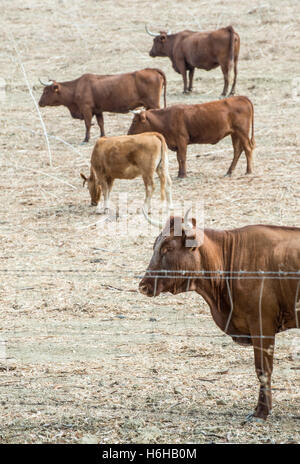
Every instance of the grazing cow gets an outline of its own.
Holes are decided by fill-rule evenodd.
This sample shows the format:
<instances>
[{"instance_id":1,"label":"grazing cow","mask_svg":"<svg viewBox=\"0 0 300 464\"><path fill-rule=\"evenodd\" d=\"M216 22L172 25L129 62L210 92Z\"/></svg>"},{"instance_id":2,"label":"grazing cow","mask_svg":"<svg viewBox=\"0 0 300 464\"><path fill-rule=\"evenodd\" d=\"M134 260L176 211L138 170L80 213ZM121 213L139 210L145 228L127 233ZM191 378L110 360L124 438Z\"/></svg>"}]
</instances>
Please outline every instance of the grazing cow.
<instances>
[{"instance_id":1,"label":"grazing cow","mask_svg":"<svg viewBox=\"0 0 300 464\"><path fill-rule=\"evenodd\" d=\"M300 228L265 225L253 225L231 230L221 231L197 228L195 218L188 222L187 213L184 219L177 217L170 217L162 233L156 238L153 255L144 277L139 284L140 292L150 297L165 292L176 294L188 291L195 291L201 295L209 306L215 323L236 342L240 344L253 346L256 372L260 383L258 403L254 412L248 419L257 418L266 419L271 409L272 402L271 393L271 380L275 335L279 332L293 328L300 328ZM282 277L278 278L278 272L282 272ZM149 222L154 222L148 217Z\"/></svg>"},{"instance_id":2,"label":"grazing cow","mask_svg":"<svg viewBox=\"0 0 300 464\"><path fill-rule=\"evenodd\" d=\"M95 145L91 158L91 166L89 179L81 172L81 176L84 180L83 185L87 182L91 198L91 205L95 206L98 205L97 212L101 212L99 203L102 190L104 198L104 212L109 212L109 198L113 183L115 179L133 179L141 175L145 185L146 195L144 206L149 212L151 199L154 189L154 175L156 171L160 179L161 193L161 200L164 201L166 192L167 207L172 209L171 181L168 170L168 162L167 147L164 138L160 133L150 133L131 136L106 137L98 139Z\"/></svg>"},{"instance_id":3,"label":"grazing cow","mask_svg":"<svg viewBox=\"0 0 300 464\"><path fill-rule=\"evenodd\" d=\"M49 81L47 84L40 81L45 87L39 102L40 107L51 106L58 106L63 105L68 108L73 118L84 120L86 128L85 142L89 142L92 117L95 115L100 129L101 136L105 136L104 127L103 112L121 113L125 113L136 108L143 106L148 109L153 108L160 108L160 96L163 85L164 87L164 105L166 108L166 79L165 75L161 70L149 68L130 73L114 75L103 75L85 74L73 81L63 82Z\"/></svg>"},{"instance_id":4,"label":"grazing cow","mask_svg":"<svg viewBox=\"0 0 300 464\"><path fill-rule=\"evenodd\" d=\"M234 96L227 99L192 105L173 105L159 110L137 111L127 134L135 134L150 131L156 131L163 134L168 146L172 151L176 151L179 167L178 178L186 177L186 158L187 144L216 144L226 136L231 135L234 152L234 158L226 175L231 175L243 150L247 160L247 174L252 173L252 152L255 146L254 135L254 112L252 102L245 96ZM249 136L250 128L252 131L251 140Z\"/></svg>"},{"instance_id":5,"label":"grazing cow","mask_svg":"<svg viewBox=\"0 0 300 464\"><path fill-rule=\"evenodd\" d=\"M182 75L184 84L184 93L192 92L194 72L195 68L203 69L207 71L221 66L224 78L224 86L222 96L227 94L231 69L234 68L234 78L230 94L233 95L235 90L237 75L237 67L240 45L240 40L239 36L234 30L232 26L228 26L214 31L204 32L198 32L187 30L174 34L163 32L159 34L151 33L146 26L146 30L150 35L155 36L152 48L149 53L151 57L163 57L167 56L171 59L174 70L178 73ZM186 74L189 70L189 87L187 84L187 79Z\"/></svg>"}]
</instances>

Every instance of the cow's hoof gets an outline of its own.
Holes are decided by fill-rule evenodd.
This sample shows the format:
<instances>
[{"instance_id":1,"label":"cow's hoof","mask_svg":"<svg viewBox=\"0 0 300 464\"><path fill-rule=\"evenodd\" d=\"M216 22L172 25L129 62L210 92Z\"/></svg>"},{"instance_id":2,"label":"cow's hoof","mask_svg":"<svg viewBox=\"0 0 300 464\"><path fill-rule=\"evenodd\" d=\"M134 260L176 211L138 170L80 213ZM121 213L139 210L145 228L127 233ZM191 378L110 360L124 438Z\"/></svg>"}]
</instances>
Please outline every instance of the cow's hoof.
<instances>
[{"instance_id":1,"label":"cow's hoof","mask_svg":"<svg viewBox=\"0 0 300 464\"><path fill-rule=\"evenodd\" d=\"M151 209L148 210L146 207L138 207L136 211L137 214L142 214L143 212L143 208L144 210L145 211L147 215L151 215Z\"/></svg>"},{"instance_id":2,"label":"cow's hoof","mask_svg":"<svg viewBox=\"0 0 300 464\"><path fill-rule=\"evenodd\" d=\"M183 91L183 94L187 94L185 95L189 94L190 91L186 90L187 91Z\"/></svg>"},{"instance_id":3,"label":"cow's hoof","mask_svg":"<svg viewBox=\"0 0 300 464\"><path fill-rule=\"evenodd\" d=\"M96 209L96 214L101 215L108 214L109 210L106 208L98 208L100 209Z\"/></svg>"},{"instance_id":4,"label":"cow's hoof","mask_svg":"<svg viewBox=\"0 0 300 464\"><path fill-rule=\"evenodd\" d=\"M261 424L265 423L265 419L258 417L255 416L254 413L251 413L247 415L245 419L242 423L242 425L244 425L248 423L261 423Z\"/></svg>"},{"instance_id":5,"label":"cow's hoof","mask_svg":"<svg viewBox=\"0 0 300 464\"><path fill-rule=\"evenodd\" d=\"M227 174L224 174L224 177L231 177L232 175L232 170L231 172L230 170L225 173Z\"/></svg>"},{"instance_id":6,"label":"cow's hoof","mask_svg":"<svg viewBox=\"0 0 300 464\"><path fill-rule=\"evenodd\" d=\"M80 146L85 145L89 142L85 140L81 142L80 145Z\"/></svg>"}]
</instances>

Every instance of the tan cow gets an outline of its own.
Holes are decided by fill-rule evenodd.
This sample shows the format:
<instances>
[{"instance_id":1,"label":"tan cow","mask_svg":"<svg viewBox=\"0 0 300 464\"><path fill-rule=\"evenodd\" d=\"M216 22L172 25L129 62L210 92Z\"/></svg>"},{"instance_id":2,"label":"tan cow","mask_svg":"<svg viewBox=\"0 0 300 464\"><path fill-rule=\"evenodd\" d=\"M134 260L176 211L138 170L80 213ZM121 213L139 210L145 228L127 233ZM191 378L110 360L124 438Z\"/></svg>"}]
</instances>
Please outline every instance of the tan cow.
<instances>
[{"instance_id":1,"label":"tan cow","mask_svg":"<svg viewBox=\"0 0 300 464\"><path fill-rule=\"evenodd\" d=\"M151 205L151 199L154 189L154 175L156 171L160 179L161 193L161 200L164 201L166 195L167 205L167 209L172 208L171 179L169 175L168 166L167 146L164 138L160 133L153 132L143 134L127 136L127 135L112 137L101 137L95 144L91 158L90 175L88 179L84 174L80 174L84 180L83 185L87 182L91 198L91 205L96 206L98 204L97 213L101 213L100 204L101 191L103 192L104 200L104 213L109 212L109 198L113 183L115 179L133 179L139 176L142 177L145 185L146 195L144 205L144 209L149 212Z\"/></svg>"}]
</instances>

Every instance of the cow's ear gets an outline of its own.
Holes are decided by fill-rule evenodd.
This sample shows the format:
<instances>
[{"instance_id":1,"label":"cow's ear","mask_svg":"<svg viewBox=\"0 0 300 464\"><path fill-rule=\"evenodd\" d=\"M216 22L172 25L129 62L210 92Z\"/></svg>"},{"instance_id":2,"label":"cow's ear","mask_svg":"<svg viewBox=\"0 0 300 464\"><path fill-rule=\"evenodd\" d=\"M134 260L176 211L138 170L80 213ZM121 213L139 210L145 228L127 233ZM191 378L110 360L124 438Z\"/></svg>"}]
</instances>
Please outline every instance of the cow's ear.
<instances>
[{"instance_id":1,"label":"cow's ear","mask_svg":"<svg viewBox=\"0 0 300 464\"><path fill-rule=\"evenodd\" d=\"M80 175L83 180L83 186L85 185L85 181L86 183L88 179L87 178L83 173L80 173Z\"/></svg>"},{"instance_id":2,"label":"cow's ear","mask_svg":"<svg viewBox=\"0 0 300 464\"><path fill-rule=\"evenodd\" d=\"M169 225L171 230L174 229L174 219L175 219L173 215L169 217Z\"/></svg>"},{"instance_id":3,"label":"cow's ear","mask_svg":"<svg viewBox=\"0 0 300 464\"><path fill-rule=\"evenodd\" d=\"M195 251L198 247L202 245L203 241L203 231L200 229L196 227L196 220L197 219L193 218L190 220L192 224L192 228L190 229L185 229L184 231L184 235L185 247L189 247L191 251Z\"/></svg>"}]
</instances>

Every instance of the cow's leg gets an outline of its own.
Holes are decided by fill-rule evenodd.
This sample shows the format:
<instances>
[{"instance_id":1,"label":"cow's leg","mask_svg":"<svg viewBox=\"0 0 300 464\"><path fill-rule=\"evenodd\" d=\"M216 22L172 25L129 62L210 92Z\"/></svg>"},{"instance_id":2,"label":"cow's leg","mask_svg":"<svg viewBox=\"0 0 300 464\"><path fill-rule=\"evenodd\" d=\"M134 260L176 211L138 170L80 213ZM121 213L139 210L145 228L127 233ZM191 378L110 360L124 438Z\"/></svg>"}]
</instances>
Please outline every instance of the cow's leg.
<instances>
[{"instance_id":1,"label":"cow's leg","mask_svg":"<svg viewBox=\"0 0 300 464\"><path fill-rule=\"evenodd\" d=\"M187 146L185 145L181 146L178 146L177 153L177 158L179 166L178 177L181 178L185 178L186 176L186 158Z\"/></svg>"},{"instance_id":2,"label":"cow's leg","mask_svg":"<svg viewBox=\"0 0 300 464\"><path fill-rule=\"evenodd\" d=\"M170 210L168 209L173 209L172 194L172 182L168 172L164 172L161 166L161 164L160 163L156 171L160 179L161 189L161 201L164 201L166 195L167 207L168 212Z\"/></svg>"},{"instance_id":3,"label":"cow's leg","mask_svg":"<svg viewBox=\"0 0 300 464\"><path fill-rule=\"evenodd\" d=\"M187 72L186 67L183 59L182 62L178 66L178 70L180 74L181 74L183 79L184 87L183 93L186 94L188 93L187 78Z\"/></svg>"},{"instance_id":4,"label":"cow's leg","mask_svg":"<svg viewBox=\"0 0 300 464\"><path fill-rule=\"evenodd\" d=\"M193 68L193 69L189 71L189 85L188 90L191 92L193 89L193 81L195 68Z\"/></svg>"},{"instance_id":5,"label":"cow's leg","mask_svg":"<svg viewBox=\"0 0 300 464\"><path fill-rule=\"evenodd\" d=\"M110 200L110 194L112 186L112 183L110 179L107 179L106 190L105 188L104 195L104 213L108 213L109 212Z\"/></svg>"},{"instance_id":6,"label":"cow's leg","mask_svg":"<svg viewBox=\"0 0 300 464\"><path fill-rule=\"evenodd\" d=\"M234 152L234 155L233 160L227 172L226 176L230 176L235 168L238 161L243 150L243 147L239 138L239 137L234 134L231 135Z\"/></svg>"},{"instance_id":7,"label":"cow's leg","mask_svg":"<svg viewBox=\"0 0 300 464\"><path fill-rule=\"evenodd\" d=\"M166 187L165 185L166 191L167 208L168 210L174 208L172 198L172 182L170 177L169 174L166 177Z\"/></svg>"},{"instance_id":8,"label":"cow's leg","mask_svg":"<svg viewBox=\"0 0 300 464\"><path fill-rule=\"evenodd\" d=\"M82 111L85 123L86 129L86 133L85 138L83 142L86 143L89 141L90 136L90 132L92 117L92 111L88 108L86 108L86 109Z\"/></svg>"},{"instance_id":9,"label":"cow's leg","mask_svg":"<svg viewBox=\"0 0 300 464\"><path fill-rule=\"evenodd\" d=\"M96 211L97 214L101 214L106 213L108 208L109 202L109 190L107 181L104 179L102 179L100 183L101 189L103 195L104 201L104 206L102 209L100 206L100 200L99 202Z\"/></svg>"},{"instance_id":10,"label":"cow's leg","mask_svg":"<svg viewBox=\"0 0 300 464\"><path fill-rule=\"evenodd\" d=\"M154 181L152 177L148 176L143 176L143 179L145 187L146 194L144 202L144 207L145 211L149 213L151 210L151 200L155 187Z\"/></svg>"},{"instance_id":11,"label":"cow's leg","mask_svg":"<svg viewBox=\"0 0 300 464\"><path fill-rule=\"evenodd\" d=\"M96 212L98 214L108 214L110 211L110 195L114 180L115 179L109 178L104 179L106 180L102 180L101 185L101 189L103 194L104 200L104 204L103 208L100 208L100 203L99 201L98 206Z\"/></svg>"},{"instance_id":12,"label":"cow's leg","mask_svg":"<svg viewBox=\"0 0 300 464\"><path fill-rule=\"evenodd\" d=\"M109 211L110 200L110 196L114 180L114 179L111 178L109 177L105 180L107 180L107 199L106 204L104 204L105 213Z\"/></svg>"},{"instance_id":13,"label":"cow's leg","mask_svg":"<svg viewBox=\"0 0 300 464\"><path fill-rule=\"evenodd\" d=\"M98 125L100 129L100 137L101 137L105 136L104 125L103 113L102 112L98 114L97 113L96 117Z\"/></svg>"},{"instance_id":14,"label":"cow's leg","mask_svg":"<svg viewBox=\"0 0 300 464\"><path fill-rule=\"evenodd\" d=\"M255 333L251 334L252 338L252 342L254 349L255 366L256 372L260 385L258 401L257 405L253 414L249 416L249 418L253 417L265 420L271 411L272 407L271 378L273 367L273 360L275 337L272 336L263 338L259 336L259 330Z\"/></svg>"},{"instance_id":15,"label":"cow's leg","mask_svg":"<svg viewBox=\"0 0 300 464\"><path fill-rule=\"evenodd\" d=\"M253 171L253 149L251 145L251 143L248 137L243 134L238 134L240 138L245 154L247 162L247 167L246 174L251 174Z\"/></svg>"},{"instance_id":16,"label":"cow's leg","mask_svg":"<svg viewBox=\"0 0 300 464\"><path fill-rule=\"evenodd\" d=\"M222 73L223 71L224 81L224 87L221 96L222 97L226 96L228 90L229 82L229 74L228 63L221 65Z\"/></svg>"}]
</instances>

